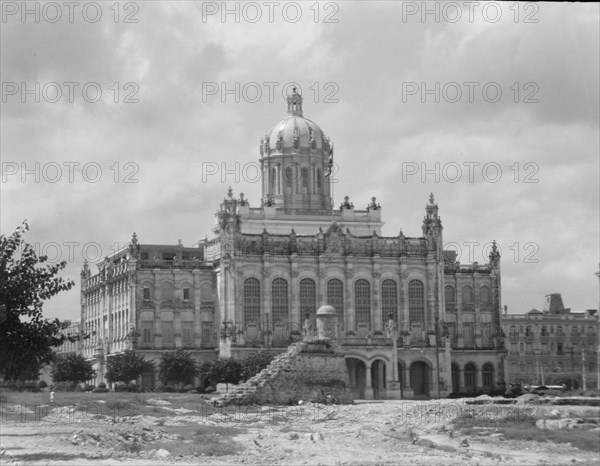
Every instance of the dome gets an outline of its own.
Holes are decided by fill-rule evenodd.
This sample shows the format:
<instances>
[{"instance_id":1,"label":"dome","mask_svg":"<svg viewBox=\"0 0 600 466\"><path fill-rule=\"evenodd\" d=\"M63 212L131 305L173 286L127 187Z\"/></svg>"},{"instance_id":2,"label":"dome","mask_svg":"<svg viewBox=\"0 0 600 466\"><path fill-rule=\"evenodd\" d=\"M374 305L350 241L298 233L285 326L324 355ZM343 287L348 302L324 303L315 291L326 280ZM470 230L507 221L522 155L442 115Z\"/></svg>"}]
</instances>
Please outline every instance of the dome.
<instances>
[{"instance_id":1,"label":"dome","mask_svg":"<svg viewBox=\"0 0 600 466\"><path fill-rule=\"evenodd\" d=\"M297 94L295 87L293 93L287 98L288 104L288 115L272 127L261 140L261 144L260 149L261 155L302 154L313 154L329 155L329 140L319 126L311 120L303 117L302 110L302 96Z\"/></svg>"}]
</instances>

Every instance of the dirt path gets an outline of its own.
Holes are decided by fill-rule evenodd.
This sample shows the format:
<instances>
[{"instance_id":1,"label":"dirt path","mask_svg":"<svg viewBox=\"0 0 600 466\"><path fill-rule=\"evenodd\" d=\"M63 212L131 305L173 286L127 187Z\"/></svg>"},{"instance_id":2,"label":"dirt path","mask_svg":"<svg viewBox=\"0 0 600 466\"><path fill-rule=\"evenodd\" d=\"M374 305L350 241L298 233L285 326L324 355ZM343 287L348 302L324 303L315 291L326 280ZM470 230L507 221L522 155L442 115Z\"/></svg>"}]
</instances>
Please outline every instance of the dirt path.
<instances>
[{"instance_id":1,"label":"dirt path","mask_svg":"<svg viewBox=\"0 0 600 466\"><path fill-rule=\"evenodd\" d=\"M600 458L597 452L580 450L569 444L506 439L496 428L482 429L455 430L450 422L460 410L468 409L483 412L484 406L469 407L456 400L409 402L404 401L362 402L352 405L329 407L318 405L279 408L265 407L251 413L234 409L215 411L207 407L207 411L200 413L172 406L168 416L151 415L154 399L138 415L116 419L104 416L86 416L78 412L71 413L66 419L55 418L53 422L34 420L31 415L23 420L3 418L0 440L1 464L42 465L159 465L170 463L183 465L202 464L300 464L370 465L399 464L422 465L465 465L598 464ZM563 407L561 415L572 416L578 412L598 417L600 408ZM196 447L205 447L204 454L192 454ZM594 432L600 442L600 434L597 428Z\"/></svg>"}]
</instances>

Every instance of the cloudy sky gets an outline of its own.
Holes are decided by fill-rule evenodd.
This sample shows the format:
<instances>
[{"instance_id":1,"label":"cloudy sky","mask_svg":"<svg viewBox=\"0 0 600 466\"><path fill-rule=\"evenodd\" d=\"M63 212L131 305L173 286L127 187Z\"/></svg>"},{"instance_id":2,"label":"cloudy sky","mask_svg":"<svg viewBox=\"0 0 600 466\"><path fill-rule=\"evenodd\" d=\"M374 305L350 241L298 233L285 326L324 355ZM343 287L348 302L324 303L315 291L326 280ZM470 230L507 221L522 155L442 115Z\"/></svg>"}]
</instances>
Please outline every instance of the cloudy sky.
<instances>
[{"instance_id":1,"label":"cloudy sky","mask_svg":"<svg viewBox=\"0 0 600 466\"><path fill-rule=\"evenodd\" d=\"M2 166L1 231L8 235L26 218L31 226L27 239L52 258L69 261L64 275L78 281L84 258L96 260L129 241L134 230L142 243L192 244L211 232L216 208L230 186L257 206L261 194L255 171L260 137L287 112L282 94L296 83L304 95L304 115L318 123L335 144L335 205L347 194L357 207L364 208L374 195L382 205L385 235L419 236L428 194L434 192L444 224L444 243L459 252L460 262L483 262L488 243L496 239L502 250L503 303L514 313L542 307L545 293L561 292L566 306L578 310L598 307L599 217L599 4L483 4L426 4L430 12L424 15L422 2L373 1L244 3L200 2L128 2L114 7L112 2L80 2L71 9L63 3L27 3L29 12L22 11L22 2L2 2L1 45L1 156ZM46 315L77 319L79 314L79 283L74 289L47 302Z\"/></svg>"}]
</instances>

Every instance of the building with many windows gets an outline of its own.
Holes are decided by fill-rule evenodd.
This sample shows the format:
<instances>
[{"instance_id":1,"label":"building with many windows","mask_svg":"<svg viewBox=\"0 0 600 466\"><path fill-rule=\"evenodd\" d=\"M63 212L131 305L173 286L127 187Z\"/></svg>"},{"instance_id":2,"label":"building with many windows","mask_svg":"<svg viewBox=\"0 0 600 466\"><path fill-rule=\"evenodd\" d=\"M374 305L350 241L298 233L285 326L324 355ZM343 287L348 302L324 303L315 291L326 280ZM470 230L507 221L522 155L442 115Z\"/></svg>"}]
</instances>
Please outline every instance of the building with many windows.
<instances>
[{"instance_id":1,"label":"building with many windows","mask_svg":"<svg viewBox=\"0 0 600 466\"><path fill-rule=\"evenodd\" d=\"M454 391L493 390L504 386L504 343L500 329L501 289L500 257L495 244L490 244L489 263L459 264L451 251L443 251L442 222L432 193L426 205L420 236L383 235L382 207L373 197L363 210L355 207L347 195L339 207L333 208L331 176L333 144L317 124L303 116L302 97L294 91L288 98L288 115L266 132L259 145L263 196L254 208L242 193L235 197L231 187L218 210L212 235L196 247L145 245L134 236L129 246L98 264L99 272L93 275L86 264L82 273L82 326L94 336L83 344L84 355L96 361L100 378L109 355L133 347L153 361L164 351L187 347L199 361L219 356L241 357L262 347L281 352L294 340L315 338L315 314L322 305L332 306L337 314L337 343L345 358L354 395L358 398L409 398L445 396ZM141 384L151 386L157 381L154 373L145 374Z\"/></svg>"},{"instance_id":2,"label":"building with many windows","mask_svg":"<svg viewBox=\"0 0 600 466\"><path fill-rule=\"evenodd\" d=\"M588 387L596 384L598 367L599 323L597 310L587 310L583 312L576 312L564 307L561 295L556 293L545 296L543 311L533 309L525 314L503 315L503 328L507 337L506 346L508 351L507 364L509 380L532 384L556 383L556 380L572 377L575 386L581 387L583 374L587 373Z\"/></svg>"}]
</instances>

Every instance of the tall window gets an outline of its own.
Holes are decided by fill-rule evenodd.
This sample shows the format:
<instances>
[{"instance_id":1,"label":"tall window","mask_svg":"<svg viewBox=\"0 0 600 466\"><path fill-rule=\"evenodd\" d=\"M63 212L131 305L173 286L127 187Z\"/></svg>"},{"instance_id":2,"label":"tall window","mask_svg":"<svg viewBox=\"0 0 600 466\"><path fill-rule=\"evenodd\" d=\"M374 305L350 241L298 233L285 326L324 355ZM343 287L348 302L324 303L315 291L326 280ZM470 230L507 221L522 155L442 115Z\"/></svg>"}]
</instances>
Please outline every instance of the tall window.
<instances>
[{"instance_id":1,"label":"tall window","mask_svg":"<svg viewBox=\"0 0 600 466\"><path fill-rule=\"evenodd\" d=\"M301 171L302 189L302 193L304 194L308 194L309 190L309 172L308 168L302 168Z\"/></svg>"},{"instance_id":2,"label":"tall window","mask_svg":"<svg viewBox=\"0 0 600 466\"><path fill-rule=\"evenodd\" d=\"M446 286L444 292L445 290L445 302L446 310L454 309L456 305L456 295L454 287L450 286Z\"/></svg>"},{"instance_id":3,"label":"tall window","mask_svg":"<svg viewBox=\"0 0 600 466\"><path fill-rule=\"evenodd\" d=\"M245 324L252 322L258 323L260 320L260 282L254 278L249 278L244 281L243 298L243 308Z\"/></svg>"},{"instance_id":4,"label":"tall window","mask_svg":"<svg viewBox=\"0 0 600 466\"><path fill-rule=\"evenodd\" d=\"M142 321L142 343L153 343L154 341L154 322L152 321Z\"/></svg>"},{"instance_id":5,"label":"tall window","mask_svg":"<svg viewBox=\"0 0 600 466\"><path fill-rule=\"evenodd\" d=\"M356 323L366 322L369 323L371 318L371 308L370 283L364 279L360 279L355 282L355 307Z\"/></svg>"},{"instance_id":6,"label":"tall window","mask_svg":"<svg viewBox=\"0 0 600 466\"><path fill-rule=\"evenodd\" d=\"M143 291L143 300L151 300L151 290L149 286L144 286Z\"/></svg>"},{"instance_id":7,"label":"tall window","mask_svg":"<svg viewBox=\"0 0 600 466\"><path fill-rule=\"evenodd\" d=\"M327 283L327 303L335 308L337 312L339 326L343 323L344 308L344 289L342 281L338 279L330 279Z\"/></svg>"},{"instance_id":8,"label":"tall window","mask_svg":"<svg viewBox=\"0 0 600 466\"><path fill-rule=\"evenodd\" d=\"M189 301L190 299L190 288L188 287L184 287L183 290L183 300L185 301Z\"/></svg>"},{"instance_id":9,"label":"tall window","mask_svg":"<svg viewBox=\"0 0 600 466\"><path fill-rule=\"evenodd\" d=\"M473 291L471 286L467 285L462 288L462 298L463 304L472 304L473 302Z\"/></svg>"},{"instance_id":10,"label":"tall window","mask_svg":"<svg viewBox=\"0 0 600 466\"><path fill-rule=\"evenodd\" d=\"M286 194L292 194L292 182L294 178L293 168L289 165L285 170L285 178Z\"/></svg>"},{"instance_id":11,"label":"tall window","mask_svg":"<svg viewBox=\"0 0 600 466\"><path fill-rule=\"evenodd\" d=\"M322 186L321 170L317 168L316 174L316 185L317 193L321 194L320 193L322 188Z\"/></svg>"},{"instance_id":12,"label":"tall window","mask_svg":"<svg viewBox=\"0 0 600 466\"><path fill-rule=\"evenodd\" d=\"M275 278L272 283L272 314L273 322L287 322L288 320L289 305L288 290L288 282L282 278Z\"/></svg>"},{"instance_id":13,"label":"tall window","mask_svg":"<svg viewBox=\"0 0 600 466\"><path fill-rule=\"evenodd\" d=\"M483 389L486 391L493 390L495 382L494 379L494 368L492 364L487 363L482 366L482 379Z\"/></svg>"},{"instance_id":14,"label":"tall window","mask_svg":"<svg viewBox=\"0 0 600 466\"><path fill-rule=\"evenodd\" d=\"M481 304L486 305L490 304L490 288L487 286L482 286L480 289L480 300Z\"/></svg>"},{"instance_id":15,"label":"tall window","mask_svg":"<svg viewBox=\"0 0 600 466\"><path fill-rule=\"evenodd\" d=\"M272 168L270 172L271 173L270 180L270 188L269 193L272 195L278 194L276 192L276 182L277 184L276 175L276 169Z\"/></svg>"},{"instance_id":16,"label":"tall window","mask_svg":"<svg viewBox=\"0 0 600 466\"><path fill-rule=\"evenodd\" d=\"M173 299L173 286L170 282L166 282L161 285L161 289L162 299L164 301Z\"/></svg>"},{"instance_id":17,"label":"tall window","mask_svg":"<svg viewBox=\"0 0 600 466\"><path fill-rule=\"evenodd\" d=\"M411 280L408 286L409 308L409 318L410 324L414 324L418 323L423 324L425 323L425 313L424 286L422 282L418 280Z\"/></svg>"},{"instance_id":18,"label":"tall window","mask_svg":"<svg viewBox=\"0 0 600 466\"><path fill-rule=\"evenodd\" d=\"M182 321L182 341L183 345L188 345L188 346L193 344L193 321Z\"/></svg>"},{"instance_id":19,"label":"tall window","mask_svg":"<svg viewBox=\"0 0 600 466\"><path fill-rule=\"evenodd\" d=\"M462 310L465 311L474 311L473 296L473 290L471 286L467 285L462 288Z\"/></svg>"},{"instance_id":20,"label":"tall window","mask_svg":"<svg viewBox=\"0 0 600 466\"><path fill-rule=\"evenodd\" d=\"M171 321L163 321L162 324L162 340L163 344L173 344L174 342L173 322Z\"/></svg>"},{"instance_id":21,"label":"tall window","mask_svg":"<svg viewBox=\"0 0 600 466\"><path fill-rule=\"evenodd\" d=\"M303 321L307 312L310 319L314 319L316 314L316 287L315 282L311 279L306 278L301 280L299 285L300 307L300 316Z\"/></svg>"},{"instance_id":22,"label":"tall window","mask_svg":"<svg viewBox=\"0 0 600 466\"><path fill-rule=\"evenodd\" d=\"M382 319L385 323L390 319L390 314L393 315L393 320L397 323L398 306L397 283L393 280L387 279L382 282L381 287L381 293Z\"/></svg>"}]
</instances>

